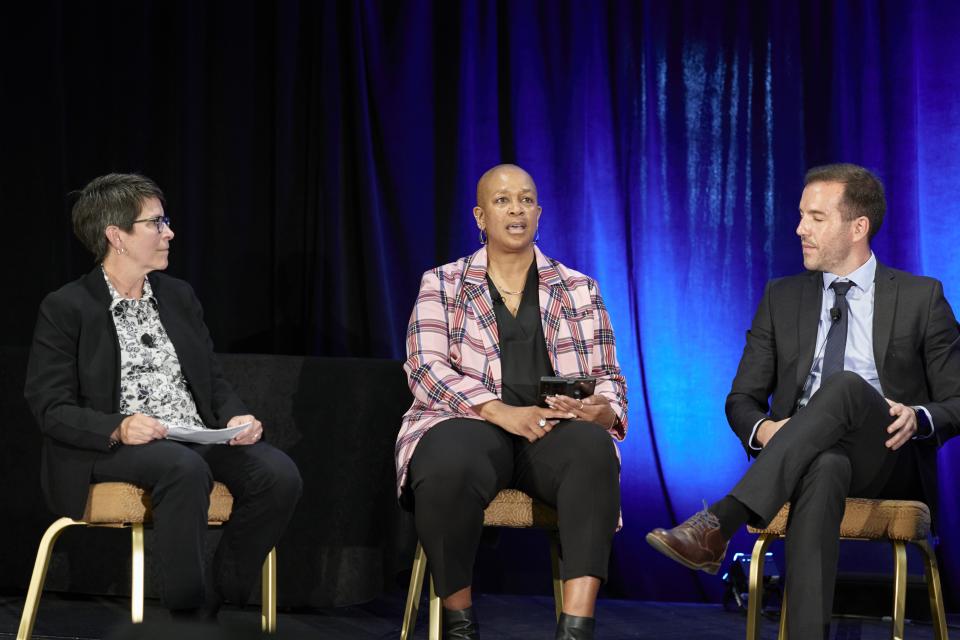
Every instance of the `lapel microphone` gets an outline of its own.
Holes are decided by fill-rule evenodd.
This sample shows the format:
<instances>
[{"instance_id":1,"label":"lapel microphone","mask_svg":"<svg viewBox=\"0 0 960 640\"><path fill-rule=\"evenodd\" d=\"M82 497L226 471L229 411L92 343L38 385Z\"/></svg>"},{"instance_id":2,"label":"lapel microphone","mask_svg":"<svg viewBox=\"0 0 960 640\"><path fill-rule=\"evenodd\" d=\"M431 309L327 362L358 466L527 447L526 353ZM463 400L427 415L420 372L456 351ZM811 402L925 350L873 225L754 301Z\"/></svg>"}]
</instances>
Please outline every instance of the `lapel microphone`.
<instances>
[{"instance_id":1,"label":"lapel microphone","mask_svg":"<svg viewBox=\"0 0 960 640\"><path fill-rule=\"evenodd\" d=\"M154 348L156 345L154 338L149 334L145 333L140 337L140 342L144 345L149 348Z\"/></svg>"},{"instance_id":2,"label":"lapel microphone","mask_svg":"<svg viewBox=\"0 0 960 640\"><path fill-rule=\"evenodd\" d=\"M841 316L841 309L838 307L834 307L830 309L830 317L832 322L836 322L840 320Z\"/></svg>"}]
</instances>

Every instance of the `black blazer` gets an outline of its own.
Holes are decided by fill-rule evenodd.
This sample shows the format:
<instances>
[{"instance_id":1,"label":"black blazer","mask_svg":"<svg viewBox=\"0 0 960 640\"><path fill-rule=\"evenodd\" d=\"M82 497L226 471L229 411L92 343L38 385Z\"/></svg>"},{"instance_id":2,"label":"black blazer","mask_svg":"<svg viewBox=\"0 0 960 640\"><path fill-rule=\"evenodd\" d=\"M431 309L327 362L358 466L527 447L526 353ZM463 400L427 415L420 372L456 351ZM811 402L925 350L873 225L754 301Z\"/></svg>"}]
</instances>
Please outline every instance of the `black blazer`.
<instances>
[{"instance_id":1,"label":"black blazer","mask_svg":"<svg viewBox=\"0 0 960 640\"><path fill-rule=\"evenodd\" d=\"M84 510L94 461L99 457L110 455L109 438L125 417L120 412L120 357L117 334L109 309L111 299L99 265L85 276L46 296L40 307L26 375L25 397L42 431L41 480L46 501L55 513L75 518L81 517ZM196 404L201 419L209 427L223 427L231 417L249 413L224 377L215 356L200 304L188 283L154 271L148 277L156 300L161 321L176 350L180 365Z\"/></svg>"},{"instance_id":2,"label":"black blazer","mask_svg":"<svg viewBox=\"0 0 960 640\"><path fill-rule=\"evenodd\" d=\"M924 405L929 411L936 427L936 438L916 441L924 492L931 509L936 510L936 447L957 434L960 427L960 335L954 315L937 280L892 269L878 263L875 278L873 333L874 355L883 396L910 405ZM727 419L749 455L757 454L747 442L757 421L768 416L780 421L794 412L813 362L823 290L821 272L806 272L801 274L769 281L747 337L747 342L726 405Z\"/></svg>"}]
</instances>

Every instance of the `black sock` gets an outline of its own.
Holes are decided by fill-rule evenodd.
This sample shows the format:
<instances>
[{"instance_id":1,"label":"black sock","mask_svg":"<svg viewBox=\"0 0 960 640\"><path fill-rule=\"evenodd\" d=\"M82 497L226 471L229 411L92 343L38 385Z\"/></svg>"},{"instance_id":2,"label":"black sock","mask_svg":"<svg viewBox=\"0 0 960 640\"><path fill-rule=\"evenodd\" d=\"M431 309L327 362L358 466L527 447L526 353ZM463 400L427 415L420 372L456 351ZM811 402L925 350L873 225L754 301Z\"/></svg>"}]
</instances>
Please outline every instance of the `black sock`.
<instances>
[{"instance_id":1,"label":"black sock","mask_svg":"<svg viewBox=\"0 0 960 640\"><path fill-rule=\"evenodd\" d=\"M752 514L750 510L742 503L731 496L727 495L719 501L708 507L708 511L716 516L720 522L720 531L722 536L728 540L743 526L749 521Z\"/></svg>"}]
</instances>

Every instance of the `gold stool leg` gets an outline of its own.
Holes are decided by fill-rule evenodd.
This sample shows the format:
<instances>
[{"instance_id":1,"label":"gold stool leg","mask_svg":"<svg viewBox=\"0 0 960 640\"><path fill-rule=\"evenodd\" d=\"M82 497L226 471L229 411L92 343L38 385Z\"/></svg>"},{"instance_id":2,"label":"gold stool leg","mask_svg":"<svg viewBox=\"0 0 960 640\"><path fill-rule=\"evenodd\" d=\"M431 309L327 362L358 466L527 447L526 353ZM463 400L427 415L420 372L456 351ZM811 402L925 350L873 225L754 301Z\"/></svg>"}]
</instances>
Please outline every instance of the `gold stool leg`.
<instances>
[{"instance_id":1,"label":"gold stool leg","mask_svg":"<svg viewBox=\"0 0 960 640\"><path fill-rule=\"evenodd\" d=\"M944 604L939 571L935 553L926 540L918 540L913 543L922 550L925 564L925 572L934 630L934 639L939 640L948 640L948 635L944 609Z\"/></svg>"},{"instance_id":2,"label":"gold stool leg","mask_svg":"<svg viewBox=\"0 0 960 640\"><path fill-rule=\"evenodd\" d=\"M751 555L748 598L747 631L747 640L758 640L763 590L763 571L765 559L765 552L776 536L761 533L755 544Z\"/></svg>"},{"instance_id":3,"label":"gold stool leg","mask_svg":"<svg viewBox=\"0 0 960 640\"><path fill-rule=\"evenodd\" d=\"M134 624L142 623L144 615L145 565L144 540L144 527L142 523L133 523L131 529L131 619Z\"/></svg>"},{"instance_id":4,"label":"gold stool leg","mask_svg":"<svg viewBox=\"0 0 960 640\"><path fill-rule=\"evenodd\" d=\"M436 593L433 579L431 575L430 580L429 622L429 631L428 636L429 640L440 640L441 636L442 612L442 605L440 597Z\"/></svg>"},{"instance_id":5,"label":"gold stool leg","mask_svg":"<svg viewBox=\"0 0 960 640\"><path fill-rule=\"evenodd\" d=\"M401 640L411 640L416 623L427 560L422 546L419 541L416 549L404 612L403 625L401 629Z\"/></svg>"},{"instance_id":6,"label":"gold stool leg","mask_svg":"<svg viewBox=\"0 0 960 640\"><path fill-rule=\"evenodd\" d=\"M277 554L275 546L267 555L262 568L261 589L261 631L272 634L276 632L277 624Z\"/></svg>"},{"instance_id":7,"label":"gold stool leg","mask_svg":"<svg viewBox=\"0 0 960 640\"><path fill-rule=\"evenodd\" d=\"M904 633L905 605L906 595L907 567L906 544L901 541L892 541L893 546L895 566L894 573L894 590L893 615L891 632L893 640L902 640Z\"/></svg>"},{"instance_id":8,"label":"gold stool leg","mask_svg":"<svg viewBox=\"0 0 960 640\"><path fill-rule=\"evenodd\" d=\"M563 611L563 583L560 576L560 546L557 532L550 532L550 547L553 587L553 591L555 600L555 613L558 621Z\"/></svg>"},{"instance_id":9,"label":"gold stool leg","mask_svg":"<svg viewBox=\"0 0 960 640\"><path fill-rule=\"evenodd\" d=\"M784 587L781 600L781 611L778 636L778 640L787 640L788 636L787 625L787 621L788 617L787 612L787 594L785 586Z\"/></svg>"},{"instance_id":10,"label":"gold stool leg","mask_svg":"<svg viewBox=\"0 0 960 640\"><path fill-rule=\"evenodd\" d=\"M65 517L59 519L50 525L42 536L28 590L21 619L16 638L18 640L30 640L44 583L49 564L53 546L62 531L70 526L86 524Z\"/></svg>"}]
</instances>

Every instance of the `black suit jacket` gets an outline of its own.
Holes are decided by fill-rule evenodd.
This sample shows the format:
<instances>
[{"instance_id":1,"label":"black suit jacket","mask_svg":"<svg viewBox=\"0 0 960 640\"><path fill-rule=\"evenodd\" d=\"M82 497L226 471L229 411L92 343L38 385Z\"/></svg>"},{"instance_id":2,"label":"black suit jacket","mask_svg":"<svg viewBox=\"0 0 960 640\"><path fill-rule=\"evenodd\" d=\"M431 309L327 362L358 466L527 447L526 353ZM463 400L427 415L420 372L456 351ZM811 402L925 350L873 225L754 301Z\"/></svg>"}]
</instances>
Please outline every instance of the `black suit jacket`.
<instances>
[{"instance_id":1,"label":"black suit jacket","mask_svg":"<svg viewBox=\"0 0 960 640\"><path fill-rule=\"evenodd\" d=\"M936 438L915 441L925 496L932 509L936 509L936 447L958 433L960 422L960 337L953 312L945 298L940 281L889 268L878 263L875 278L873 333L874 356L884 397L910 405L924 405L929 411L936 427ZM725 405L728 421L749 455L758 453L749 447L749 439L756 421L768 416L777 421L790 416L794 411L813 363L823 290L821 272L806 273L770 281L748 332L746 346Z\"/></svg>"},{"instance_id":2,"label":"black suit jacket","mask_svg":"<svg viewBox=\"0 0 960 640\"><path fill-rule=\"evenodd\" d=\"M41 477L43 492L54 513L80 518L84 510L94 461L99 457L110 455L109 438L125 417L120 412L120 355L117 335L109 309L111 299L99 265L87 275L46 296L40 307L26 375L25 396L43 434ZM200 417L208 427L223 427L232 416L249 413L224 377L215 356L200 304L188 283L154 271L148 276L157 302L161 321L176 350L180 365L195 401Z\"/></svg>"}]
</instances>

